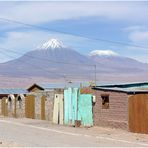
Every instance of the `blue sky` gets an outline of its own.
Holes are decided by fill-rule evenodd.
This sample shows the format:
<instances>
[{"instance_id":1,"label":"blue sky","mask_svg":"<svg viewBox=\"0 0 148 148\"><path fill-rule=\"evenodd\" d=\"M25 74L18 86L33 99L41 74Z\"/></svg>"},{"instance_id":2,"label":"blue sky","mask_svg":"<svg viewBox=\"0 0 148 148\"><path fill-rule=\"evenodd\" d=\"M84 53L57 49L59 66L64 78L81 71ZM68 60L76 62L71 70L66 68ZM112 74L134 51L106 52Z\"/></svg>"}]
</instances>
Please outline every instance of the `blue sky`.
<instances>
[{"instance_id":1,"label":"blue sky","mask_svg":"<svg viewBox=\"0 0 148 148\"><path fill-rule=\"evenodd\" d=\"M21 22L40 26L48 28L51 30L56 30L60 32L67 32L71 34L77 34L86 37L86 38L64 34L56 32L52 32L41 29L28 27L15 23L4 21L0 19L0 62L4 62L15 58L21 55L26 52L34 49L38 46L47 41L51 38L57 38L63 42L64 44L73 48L83 54L88 55L91 51L96 50L111 50L116 53L120 55L134 58L140 61L147 62L148 48L139 48L134 47L126 45L121 45L113 43L98 41L100 40L86 39L87 38L95 38L115 41L122 42L139 45L143 46L148 47L148 2L0 2L0 18L3 18L20 21ZM10 49L20 54L15 54L4 49L5 48Z\"/></svg>"}]
</instances>

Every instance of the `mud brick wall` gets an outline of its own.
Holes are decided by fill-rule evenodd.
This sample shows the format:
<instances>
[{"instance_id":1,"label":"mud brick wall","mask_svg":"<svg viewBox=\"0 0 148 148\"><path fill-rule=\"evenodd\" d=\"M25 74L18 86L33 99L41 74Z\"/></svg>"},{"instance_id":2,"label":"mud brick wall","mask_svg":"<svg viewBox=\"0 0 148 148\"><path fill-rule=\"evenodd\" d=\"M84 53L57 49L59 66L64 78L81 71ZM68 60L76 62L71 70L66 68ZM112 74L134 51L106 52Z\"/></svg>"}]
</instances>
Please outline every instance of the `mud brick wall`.
<instances>
[{"instance_id":1,"label":"mud brick wall","mask_svg":"<svg viewBox=\"0 0 148 148\"><path fill-rule=\"evenodd\" d=\"M83 94L92 94L93 92L93 90L89 87L84 87L80 89L80 93Z\"/></svg>"},{"instance_id":2,"label":"mud brick wall","mask_svg":"<svg viewBox=\"0 0 148 148\"><path fill-rule=\"evenodd\" d=\"M128 130L128 95L125 93L120 92L106 91L98 90L94 90L93 93L96 97L96 103L93 104L93 111L94 121L94 125L103 126L107 126L115 128L119 128ZM109 109L102 109L102 100L101 96L102 94L106 94L109 95Z\"/></svg>"}]
</instances>

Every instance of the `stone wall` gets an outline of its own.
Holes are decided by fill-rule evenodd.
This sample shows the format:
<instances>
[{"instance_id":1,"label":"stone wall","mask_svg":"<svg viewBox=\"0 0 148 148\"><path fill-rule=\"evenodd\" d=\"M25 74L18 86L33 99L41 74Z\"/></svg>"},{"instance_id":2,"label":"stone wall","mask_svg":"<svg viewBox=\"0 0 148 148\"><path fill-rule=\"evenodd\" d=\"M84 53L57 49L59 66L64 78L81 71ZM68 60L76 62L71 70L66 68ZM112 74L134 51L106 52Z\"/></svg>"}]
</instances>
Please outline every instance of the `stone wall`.
<instances>
[{"instance_id":1,"label":"stone wall","mask_svg":"<svg viewBox=\"0 0 148 148\"><path fill-rule=\"evenodd\" d=\"M44 95L46 97L45 106L45 120L53 121L52 120L53 111L54 95L54 90L52 91L43 91L39 92L31 93L32 94L35 96L35 119L41 119L41 99Z\"/></svg>"},{"instance_id":2,"label":"stone wall","mask_svg":"<svg viewBox=\"0 0 148 148\"><path fill-rule=\"evenodd\" d=\"M21 117L25 117L25 97L21 98L22 99L18 101L18 96L20 96L20 95L8 95L7 99L8 101L7 100L7 105L5 105L7 111L6 111L8 114L4 116L12 117L16 117L17 118ZM0 113L2 116L2 99L4 98L0 99ZM24 95L21 95L21 97L22 96Z\"/></svg>"},{"instance_id":3,"label":"stone wall","mask_svg":"<svg viewBox=\"0 0 148 148\"><path fill-rule=\"evenodd\" d=\"M25 96L21 95L20 97L19 94L16 98L16 118L21 118L25 117Z\"/></svg>"},{"instance_id":4,"label":"stone wall","mask_svg":"<svg viewBox=\"0 0 148 148\"><path fill-rule=\"evenodd\" d=\"M2 115L2 99L0 99L0 115Z\"/></svg>"},{"instance_id":5,"label":"stone wall","mask_svg":"<svg viewBox=\"0 0 148 148\"><path fill-rule=\"evenodd\" d=\"M47 96L46 100L47 98L46 102L45 109L46 116L46 120L52 121L53 116L53 112L54 98L54 93L47 93L46 97Z\"/></svg>"}]
</instances>

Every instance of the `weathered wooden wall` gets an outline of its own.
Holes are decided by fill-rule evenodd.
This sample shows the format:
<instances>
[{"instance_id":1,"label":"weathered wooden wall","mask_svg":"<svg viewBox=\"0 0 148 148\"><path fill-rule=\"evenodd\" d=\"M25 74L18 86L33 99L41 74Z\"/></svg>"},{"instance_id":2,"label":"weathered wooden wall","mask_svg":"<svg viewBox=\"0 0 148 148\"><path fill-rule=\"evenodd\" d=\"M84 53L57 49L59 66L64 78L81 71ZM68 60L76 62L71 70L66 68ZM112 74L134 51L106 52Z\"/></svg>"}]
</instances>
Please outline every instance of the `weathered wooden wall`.
<instances>
[{"instance_id":1,"label":"weathered wooden wall","mask_svg":"<svg viewBox=\"0 0 148 148\"><path fill-rule=\"evenodd\" d=\"M129 130L132 132L140 133L144 133L148 134L148 94L136 94L138 95L129 96L128 102L129 100L129 107L128 105L129 111Z\"/></svg>"},{"instance_id":2,"label":"weathered wooden wall","mask_svg":"<svg viewBox=\"0 0 148 148\"><path fill-rule=\"evenodd\" d=\"M7 103L8 98L7 97L3 97L1 100L1 115L6 116L8 116L8 101Z\"/></svg>"},{"instance_id":3,"label":"weathered wooden wall","mask_svg":"<svg viewBox=\"0 0 148 148\"><path fill-rule=\"evenodd\" d=\"M35 96L33 95L28 95L27 97L26 95L25 102L25 117L34 119L35 117Z\"/></svg>"},{"instance_id":4,"label":"weathered wooden wall","mask_svg":"<svg viewBox=\"0 0 148 148\"><path fill-rule=\"evenodd\" d=\"M53 123L58 124L63 124L64 120L64 107L63 109L64 102L63 104L64 99L63 96L64 98L63 94L55 94L54 101L53 116Z\"/></svg>"}]
</instances>

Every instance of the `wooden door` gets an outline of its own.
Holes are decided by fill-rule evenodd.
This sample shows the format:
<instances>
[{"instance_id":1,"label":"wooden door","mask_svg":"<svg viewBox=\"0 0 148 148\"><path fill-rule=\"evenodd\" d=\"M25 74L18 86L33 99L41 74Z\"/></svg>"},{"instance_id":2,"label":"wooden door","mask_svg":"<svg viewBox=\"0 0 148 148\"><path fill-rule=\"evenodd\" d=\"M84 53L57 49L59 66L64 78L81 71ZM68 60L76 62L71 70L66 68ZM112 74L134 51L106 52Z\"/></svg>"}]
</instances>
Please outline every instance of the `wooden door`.
<instances>
[{"instance_id":1,"label":"wooden door","mask_svg":"<svg viewBox=\"0 0 148 148\"><path fill-rule=\"evenodd\" d=\"M63 104L63 94L55 94L54 102L53 115L53 123L59 124L63 124L64 113Z\"/></svg>"},{"instance_id":2,"label":"wooden door","mask_svg":"<svg viewBox=\"0 0 148 148\"><path fill-rule=\"evenodd\" d=\"M46 98L46 96L42 96L41 99L41 120L46 120L45 106Z\"/></svg>"},{"instance_id":3,"label":"wooden door","mask_svg":"<svg viewBox=\"0 0 148 148\"><path fill-rule=\"evenodd\" d=\"M34 119L35 117L35 96L33 95L28 95L25 99L25 117Z\"/></svg>"},{"instance_id":4,"label":"wooden door","mask_svg":"<svg viewBox=\"0 0 148 148\"><path fill-rule=\"evenodd\" d=\"M3 97L2 99L1 106L1 111L2 115L7 116L8 116L8 98L7 97Z\"/></svg>"},{"instance_id":5,"label":"wooden door","mask_svg":"<svg viewBox=\"0 0 148 148\"><path fill-rule=\"evenodd\" d=\"M146 94L136 94L138 95L134 95L130 97L129 98L129 130L132 132L140 133L144 133L148 134L148 95Z\"/></svg>"},{"instance_id":6,"label":"wooden door","mask_svg":"<svg viewBox=\"0 0 148 148\"><path fill-rule=\"evenodd\" d=\"M64 121L64 114L63 101L63 94L59 94L58 97L59 95L59 124L61 124L62 125Z\"/></svg>"},{"instance_id":7,"label":"wooden door","mask_svg":"<svg viewBox=\"0 0 148 148\"><path fill-rule=\"evenodd\" d=\"M53 123L54 123L58 124L59 122L59 101L58 96L59 95L55 94L54 101L53 114Z\"/></svg>"}]
</instances>

